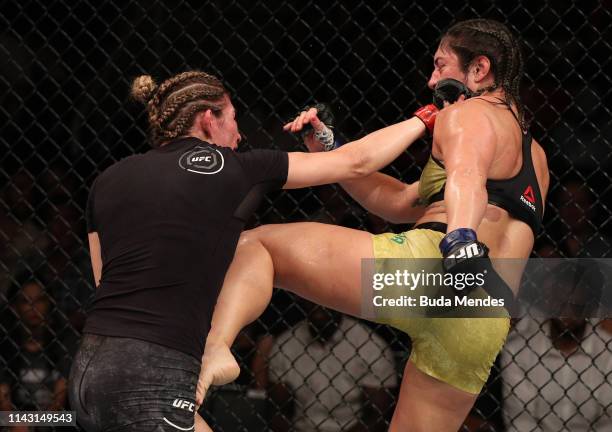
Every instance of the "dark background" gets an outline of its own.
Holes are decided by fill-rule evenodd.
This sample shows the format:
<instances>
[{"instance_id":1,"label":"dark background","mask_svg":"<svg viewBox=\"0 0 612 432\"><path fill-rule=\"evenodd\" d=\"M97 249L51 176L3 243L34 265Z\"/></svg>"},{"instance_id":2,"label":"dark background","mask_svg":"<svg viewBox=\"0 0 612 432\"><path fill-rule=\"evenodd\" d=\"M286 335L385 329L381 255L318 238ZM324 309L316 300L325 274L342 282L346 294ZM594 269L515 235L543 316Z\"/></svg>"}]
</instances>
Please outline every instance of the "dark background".
<instances>
[{"instance_id":1,"label":"dark background","mask_svg":"<svg viewBox=\"0 0 612 432\"><path fill-rule=\"evenodd\" d=\"M479 17L494 18L507 24L522 41L526 75L521 91L532 133L545 149L551 169L551 185L543 229L536 242L535 255L569 257L609 257L612 253L610 213L612 150L611 1L500 1L438 2L196 1L6 1L0 1L0 275L1 311L5 329L3 343L13 346L13 355L19 356L18 344L13 343L9 327L18 325L11 304L11 288L35 277L50 297L55 325L53 340L66 340L64 352L70 352L82 326L85 309L93 293L83 212L89 186L98 173L122 157L147 150L145 117L142 106L128 100L130 81L139 74L151 74L159 81L186 69L200 69L218 75L230 90L238 113L239 126L246 138L241 147L299 149L299 142L280 128L301 107L314 100L330 102L334 107L342 136L350 139L405 118L432 96L425 83L432 70L432 57L442 32L457 20ZM379 232L400 229L362 211L336 185L269 195L250 224L304 220L316 220ZM427 142L416 143L387 170L407 182L415 181L428 154ZM299 317L291 297L279 295L256 332L267 333L280 316L292 323ZM395 332L378 328L399 353L407 341Z\"/></svg>"}]
</instances>

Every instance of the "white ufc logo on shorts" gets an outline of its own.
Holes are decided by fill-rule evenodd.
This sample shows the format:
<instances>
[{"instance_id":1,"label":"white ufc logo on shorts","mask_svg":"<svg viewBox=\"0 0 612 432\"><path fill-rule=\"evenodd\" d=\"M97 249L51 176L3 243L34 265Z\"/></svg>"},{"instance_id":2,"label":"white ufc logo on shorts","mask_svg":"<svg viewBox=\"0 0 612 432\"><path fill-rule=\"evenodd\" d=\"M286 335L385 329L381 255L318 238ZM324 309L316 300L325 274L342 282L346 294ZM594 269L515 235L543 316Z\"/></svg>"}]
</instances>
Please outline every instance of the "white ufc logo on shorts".
<instances>
[{"instance_id":1,"label":"white ufc logo on shorts","mask_svg":"<svg viewBox=\"0 0 612 432\"><path fill-rule=\"evenodd\" d=\"M172 404L175 407L181 409L185 409L189 411L190 412L194 412L194 403L190 402L187 400L179 399L175 399Z\"/></svg>"}]
</instances>

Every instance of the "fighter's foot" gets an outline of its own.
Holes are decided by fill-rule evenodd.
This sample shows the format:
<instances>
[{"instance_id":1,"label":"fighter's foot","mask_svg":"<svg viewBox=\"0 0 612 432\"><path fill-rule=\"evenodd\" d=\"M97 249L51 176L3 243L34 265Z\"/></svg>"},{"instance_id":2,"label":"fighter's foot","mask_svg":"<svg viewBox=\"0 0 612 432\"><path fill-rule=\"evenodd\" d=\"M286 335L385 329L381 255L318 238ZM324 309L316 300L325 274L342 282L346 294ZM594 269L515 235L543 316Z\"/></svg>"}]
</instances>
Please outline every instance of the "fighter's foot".
<instances>
[{"instance_id":1,"label":"fighter's foot","mask_svg":"<svg viewBox=\"0 0 612 432\"><path fill-rule=\"evenodd\" d=\"M229 348L224 342L213 342L208 340L205 347L204 354L202 358L202 365L196 391L196 405L201 405L208 389L212 385L218 386L227 384L235 380L240 375L240 368Z\"/></svg>"}]
</instances>

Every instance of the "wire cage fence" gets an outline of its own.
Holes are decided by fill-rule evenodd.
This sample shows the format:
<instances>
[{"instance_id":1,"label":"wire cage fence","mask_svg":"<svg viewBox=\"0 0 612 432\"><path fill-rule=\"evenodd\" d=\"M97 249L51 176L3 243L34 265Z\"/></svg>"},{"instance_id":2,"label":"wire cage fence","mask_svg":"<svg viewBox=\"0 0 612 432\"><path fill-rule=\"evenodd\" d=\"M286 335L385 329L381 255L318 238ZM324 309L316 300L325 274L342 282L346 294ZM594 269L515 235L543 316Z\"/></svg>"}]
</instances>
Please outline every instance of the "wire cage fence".
<instances>
[{"instance_id":1,"label":"wire cage fence","mask_svg":"<svg viewBox=\"0 0 612 432\"><path fill-rule=\"evenodd\" d=\"M348 2L146 1L6 1L2 2L0 41L0 148L0 230L1 410L68 409L65 394L66 378L94 292L83 212L90 184L98 174L120 158L148 149L146 120L142 108L128 98L132 78L145 72L161 80L183 70L200 69L219 75L230 90L243 136L242 148L300 149L299 141L280 127L302 107L314 101L327 101L335 110L340 133L346 140L402 120L432 97L426 84L432 69L432 57L442 32L458 20L481 17L504 21L521 40L526 72L521 91L532 133L545 150L552 173L543 229L536 240L533 257L611 257L612 87L612 4L609 0L593 1ZM274 422L285 428L299 425L306 430L385 430L397 398L401 375L410 351L410 338L395 330L323 311L336 336L328 354L314 350L300 335L311 335L313 306L279 291L260 320L242 332L234 348L244 370L236 385L212 390L202 412L215 430L266 430ZM514 327L463 430L602 430L611 424L612 398L610 387L612 324L607 319L587 320L577 333L565 333L549 320L523 319ZM309 220L332 223L377 233L406 230L409 226L392 225L362 209L337 185L269 194L249 225ZM427 141L420 141L411 147L385 171L409 183L417 179L429 153ZM565 342L577 350L569 356L560 347ZM351 358L340 362L337 349Z\"/></svg>"}]
</instances>

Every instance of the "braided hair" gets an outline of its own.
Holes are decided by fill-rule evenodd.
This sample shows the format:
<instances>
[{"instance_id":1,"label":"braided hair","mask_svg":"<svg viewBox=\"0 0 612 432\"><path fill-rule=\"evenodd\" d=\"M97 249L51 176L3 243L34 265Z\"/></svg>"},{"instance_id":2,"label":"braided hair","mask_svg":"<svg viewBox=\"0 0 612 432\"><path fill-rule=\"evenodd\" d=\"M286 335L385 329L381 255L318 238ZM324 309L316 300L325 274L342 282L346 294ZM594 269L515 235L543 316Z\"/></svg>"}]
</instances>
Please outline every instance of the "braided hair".
<instances>
[{"instance_id":1,"label":"braided hair","mask_svg":"<svg viewBox=\"0 0 612 432\"><path fill-rule=\"evenodd\" d=\"M151 146L158 147L169 140L186 135L191 128L197 113L210 108L215 115L219 115L225 103L224 96L227 92L220 80L215 76L199 71L187 71L166 80L158 86L150 75L145 75L135 78L132 84L131 95L134 99L144 104L147 109L151 138Z\"/></svg>"},{"instance_id":2,"label":"braided hair","mask_svg":"<svg viewBox=\"0 0 612 432\"><path fill-rule=\"evenodd\" d=\"M495 78L494 84L487 88L479 90L481 92L493 90L500 88L504 90L506 103L510 105L514 104L518 112L518 117L522 128L527 129L524 117L524 108L520 100L519 88L523 73L523 60L520 45L508 28L503 24L497 21L486 19L473 19L460 22L451 27L442 37L441 44L450 47L454 53L458 56L463 72L467 72L469 67L475 58L479 56L486 56L491 63L491 70Z\"/></svg>"}]
</instances>

